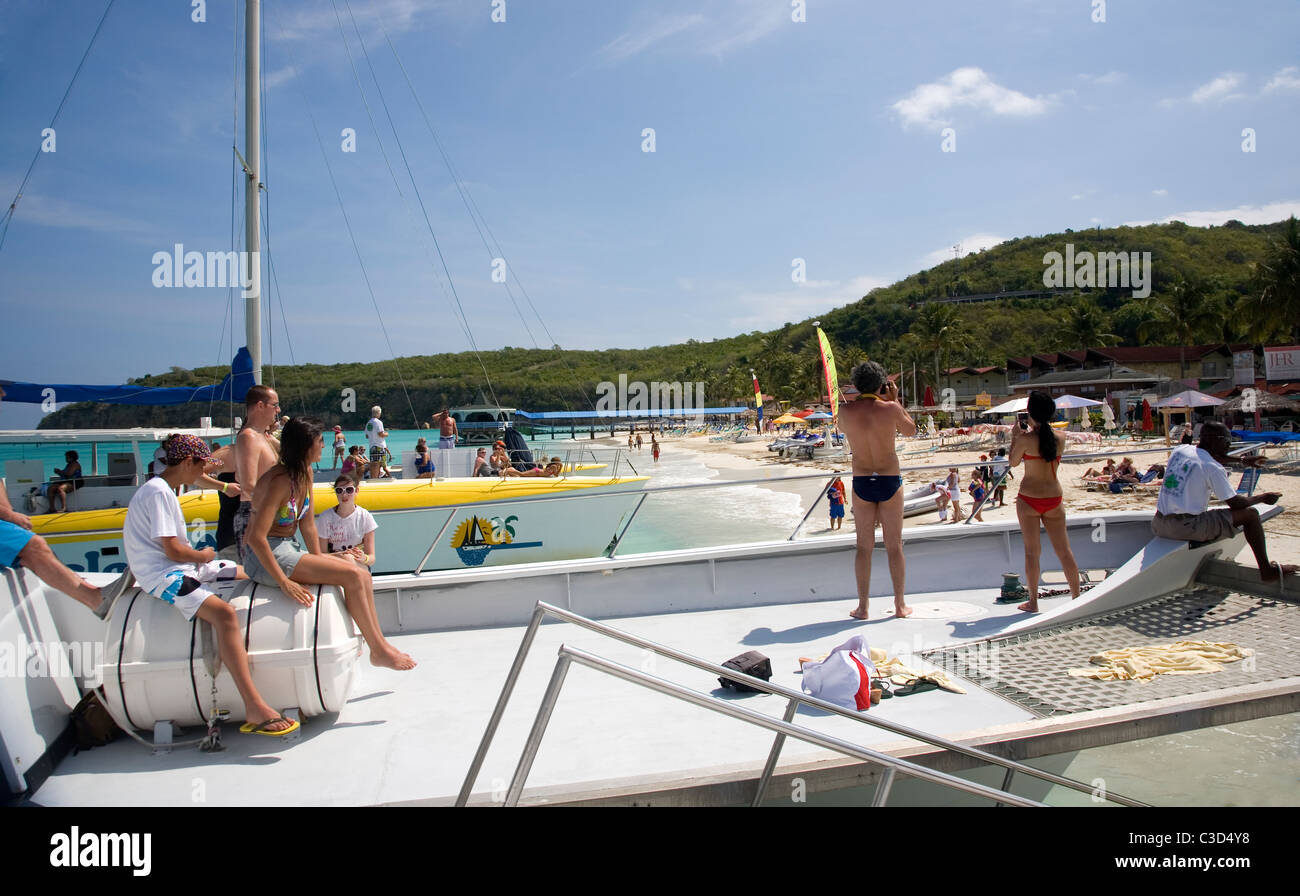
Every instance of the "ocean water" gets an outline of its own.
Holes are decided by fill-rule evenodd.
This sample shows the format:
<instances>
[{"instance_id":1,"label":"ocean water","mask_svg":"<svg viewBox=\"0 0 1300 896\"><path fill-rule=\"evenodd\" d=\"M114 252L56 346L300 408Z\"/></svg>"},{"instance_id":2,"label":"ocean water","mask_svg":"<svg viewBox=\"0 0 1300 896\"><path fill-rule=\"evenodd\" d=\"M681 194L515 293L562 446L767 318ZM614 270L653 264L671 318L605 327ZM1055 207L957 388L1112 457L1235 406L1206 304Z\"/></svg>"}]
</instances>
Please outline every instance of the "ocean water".
<instances>
[{"instance_id":1,"label":"ocean water","mask_svg":"<svg viewBox=\"0 0 1300 896\"><path fill-rule=\"evenodd\" d=\"M1291 714L1082 751L1074 756L1064 774L1087 783L1100 778L1109 789L1158 805L1272 806L1300 804L1300 714ZM621 554L788 538L807 510L797 495L754 485L714 490L698 489L649 495L619 550ZM719 481L726 478L707 465L708 456L684 449L676 441L666 441L659 464L653 462L647 442L640 453L634 450L625 456L637 473L651 476L651 487ZM0 461L37 458L45 463L47 475L63 464L64 445L0 445ZM596 448L602 460L611 457L610 443L581 439L529 442L529 447L540 453L562 455L577 448ZM388 443L395 456L413 448L420 437L437 438L430 430L399 430L391 431ZM1055 805L1093 805L1087 796L1059 788L1048 793L1047 801ZM105 467L108 451L129 451L129 445L104 443L98 447L100 469ZM811 515L809 529L825 528L825 504ZM90 445L77 446L84 469L90 472ZM348 444L365 444L361 432L348 432ZM829 798L855 800L854 795L841 793ZM332 457L327 437L325 463ZM631 471L620 463L621 475ZM151 456L153 446L141 450Z\"/></svg>"}]
</instances>

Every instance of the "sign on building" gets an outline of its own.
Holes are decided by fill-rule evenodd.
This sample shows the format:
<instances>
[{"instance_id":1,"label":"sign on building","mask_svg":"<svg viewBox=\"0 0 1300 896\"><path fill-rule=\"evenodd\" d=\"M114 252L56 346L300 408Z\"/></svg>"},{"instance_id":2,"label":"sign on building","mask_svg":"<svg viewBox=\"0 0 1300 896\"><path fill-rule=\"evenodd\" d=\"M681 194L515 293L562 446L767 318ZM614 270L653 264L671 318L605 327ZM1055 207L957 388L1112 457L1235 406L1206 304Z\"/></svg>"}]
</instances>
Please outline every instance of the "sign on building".
<instances>
[{"instance_id":1,"label":"sign on building","mask_svg":"<svg viewBox=\"0 0 1300 896\"><path fill-rule=\"evenodd\" d=\"M991 394L986 392L981 392L976 395L975 400L976 407L982 407L987 408L992 406L991 398L992 398Z\"/></svg>"},{"instance_id":2,"label":"sign on building","mask_svg":"<svg viewBox=\"0 0 1300 896\"><path fill-rule=\"evenodd\" d=\"M1270 381L1284 381L1300 379L1300 346L1287 346L1283 347L1264 348L1265 368L1266 379Z\"/></svg>"}]
</instances>

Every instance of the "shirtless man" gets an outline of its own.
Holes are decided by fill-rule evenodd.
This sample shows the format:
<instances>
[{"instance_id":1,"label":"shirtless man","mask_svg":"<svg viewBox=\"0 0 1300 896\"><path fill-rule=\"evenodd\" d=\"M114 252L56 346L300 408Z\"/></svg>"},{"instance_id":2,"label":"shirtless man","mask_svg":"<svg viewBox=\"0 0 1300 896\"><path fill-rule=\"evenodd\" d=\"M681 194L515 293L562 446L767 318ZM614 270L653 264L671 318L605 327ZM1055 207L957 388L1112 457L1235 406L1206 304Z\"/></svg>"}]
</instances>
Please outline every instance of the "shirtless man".
<instances>
[{"instance_id":1,"label":"shirtless man","mask_svg":"<svg viewBox=\"0 0 1300 896\"><path fill-rule=\"evenodd\" d=\"M253 488L263 474L279 463L277 443L265 433L278 420L280 405L276 391L264 385L254 385L247 391L245 423L237 437L235 445L235 472L239 490L240 504L234 518L234 534L241 564L244 562L245 536L253 506Z\"/></svg>"},{"instance_id":2,"label":"shirtless man","mask_svg":"<svg viewBox=\"0 0 1300 896\"><path fill-rule=\"evenodd\" d=\"M867 361L856 366L851 373L852 383L860 392L860 399L840 406L840 428L848 438L853 460L853 505L857 542L855 573L859 604L850 614L855 619L867 620L871 564L876 523L881 524L895 596L895 616L909 617L913 610L904 603L905 565L902 545L903 509L902 477L894 443L896 431L910 437L916 434L916 424L899 403L897 385L888 381L885 370L876 362Z\"/></svg>"},{"instance_id":3,"label":"shirtless man","mask_svg":"<svg viewBox=\"0 0 1300 896\"><path fill-rule=\"evenodd\" d=\"M441 412L432 415L432 419L438 423L440 434L439 449L455 449L458 432L456 420L450 413L448 408L444 407Z\"/></svg>"}]
</instances>

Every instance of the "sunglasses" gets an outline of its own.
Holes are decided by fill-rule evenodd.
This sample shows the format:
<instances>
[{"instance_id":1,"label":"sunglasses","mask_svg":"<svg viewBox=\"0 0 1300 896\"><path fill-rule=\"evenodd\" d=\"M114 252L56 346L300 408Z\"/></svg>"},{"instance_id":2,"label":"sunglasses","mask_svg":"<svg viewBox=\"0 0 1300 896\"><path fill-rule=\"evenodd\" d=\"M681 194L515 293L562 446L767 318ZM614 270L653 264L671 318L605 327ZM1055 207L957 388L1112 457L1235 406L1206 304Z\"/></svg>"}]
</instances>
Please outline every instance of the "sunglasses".
<instances>
[{"instance_id":1,"label":"sunglasses","mask_svg":"<svg viewBox=\"0 0 1300 896\"><path fill-rule=\"evenodd\" d=\"M353 486L348 486L346 487L337 487L334 489L335 493L340 495L345 494L353 494L357 489Z\"/></svg>"}]
</instances>

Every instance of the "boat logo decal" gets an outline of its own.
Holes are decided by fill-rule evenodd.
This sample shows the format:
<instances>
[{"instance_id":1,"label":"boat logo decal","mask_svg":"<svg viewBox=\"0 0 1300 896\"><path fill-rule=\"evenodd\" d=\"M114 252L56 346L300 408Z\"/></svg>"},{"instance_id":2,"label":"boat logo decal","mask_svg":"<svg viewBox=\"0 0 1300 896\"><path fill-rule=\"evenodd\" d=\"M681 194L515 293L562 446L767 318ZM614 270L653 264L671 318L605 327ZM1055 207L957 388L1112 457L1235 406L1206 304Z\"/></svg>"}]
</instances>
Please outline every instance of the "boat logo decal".
<instances>
[{"instance_id":1,"label":"boat logo decal","mask_svg":"<svg viewBox=\"0 0 1300 896\"><path fill-rule=\"evenodd\" d=\"M515 542L515 529L512 524L518 521L518 516L511 515L503 519L499 517L483 518L472 516L462 521L453 533L450 544L465 566L474 567L482 565L490 552L494 550L539 547L544 543L540 541L528 542Z\"/></svg>"}]
</instances>

